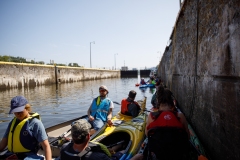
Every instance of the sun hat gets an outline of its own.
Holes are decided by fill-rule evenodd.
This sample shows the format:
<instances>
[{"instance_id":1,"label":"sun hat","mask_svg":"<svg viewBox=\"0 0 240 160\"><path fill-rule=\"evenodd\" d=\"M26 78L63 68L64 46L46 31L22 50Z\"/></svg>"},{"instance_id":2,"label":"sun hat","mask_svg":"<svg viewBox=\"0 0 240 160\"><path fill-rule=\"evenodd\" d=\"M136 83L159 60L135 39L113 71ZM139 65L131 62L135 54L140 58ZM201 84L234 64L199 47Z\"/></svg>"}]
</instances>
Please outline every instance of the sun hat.
<instances>
[{"instance_id":1,"label":"sun hat","mask_svg":"<svg viewBox=\"0 0 240 160\"><path fill-rule=\"evenodd\" d=\"M72 125L71 130L73 140L76 141L80 142L84 142L84 141L86 137L89 133L91 128L91 124L85 119L81 119L77 121Z\"/></svg>"},{"instance_id":2,"label":"sun hat","mask_svg":"<svg viewBox=\"0 0 240 160\"><path fill-rule=\"evenodd\" d=\"M13 98L12 99L10 103L11 110L10 108L9 114L16 112L22 112L24 109L26 104L28 104L28 102L26 98L22 96L17 96Z\"/></svg>"},{"instance_id":3,"label":"sun hat","mask_svg":"<svg viewBox=\"0 0 240 160\"><path fill-rule=\"evenodd\" d=\"M106 90L109 94L109 92L106 86L105 85L101 85L99 88L99 90Z\"/></svg>"}]
</instances>

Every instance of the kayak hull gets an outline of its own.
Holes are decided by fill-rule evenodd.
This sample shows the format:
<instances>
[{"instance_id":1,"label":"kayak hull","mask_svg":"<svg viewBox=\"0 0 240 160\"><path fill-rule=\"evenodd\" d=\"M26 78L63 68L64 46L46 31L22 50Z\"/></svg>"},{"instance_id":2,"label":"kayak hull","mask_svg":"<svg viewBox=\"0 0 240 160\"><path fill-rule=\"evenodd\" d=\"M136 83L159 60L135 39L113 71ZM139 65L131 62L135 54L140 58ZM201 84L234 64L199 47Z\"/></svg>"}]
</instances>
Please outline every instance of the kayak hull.
<instances>
[{"instance_id":1,"label":"kayak hull","mask_svg":"<svg viewBox=\"0 0 240 160\"><path fill-rule=\"evenodd\" d=\"M103 133L97 136L91 141L94 142L99 142L104 144L107 146L111 144L109 143L116 143L111 141L119 141L124 140L125 142L124 154L121 158L121 160L129 159L137 153L140 147L140 146L144 139L145 135L145 129L147 117L147 113L143 110L137 117L133 118L134 117L124 115L119 112L116 116L114 116L112 120L113 122L113 126L108 126ZM142 105L142 109L145 110L146 106L146 98L145 98Z\"/></svg>"},{"instance_id":2,"label":"kayak hull","mask_svg":"<svg viewBox=\"0 0 240 160\"><path fill-rule=\"evenodd\" d=\"M139 88L147 88L147 87L151 88L155 88L155 85L153 84L147 84L145 85L140 85Z\"/></svg>"}]
</instances>

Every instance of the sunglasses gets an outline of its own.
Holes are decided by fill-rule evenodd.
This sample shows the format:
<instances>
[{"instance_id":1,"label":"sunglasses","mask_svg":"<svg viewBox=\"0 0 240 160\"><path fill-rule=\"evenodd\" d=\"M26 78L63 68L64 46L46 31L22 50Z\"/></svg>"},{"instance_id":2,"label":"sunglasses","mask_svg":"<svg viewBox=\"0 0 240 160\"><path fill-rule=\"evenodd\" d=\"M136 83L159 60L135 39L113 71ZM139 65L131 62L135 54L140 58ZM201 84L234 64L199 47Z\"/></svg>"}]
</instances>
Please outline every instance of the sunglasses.
<instances>
[{"instance_id":1,"label":"sunglasses","mask_svg":"<svg viewBox=\"0 0 240 160\"><path fill-rule=\"evenodd\" d=\"M99 90L99 92L105 92L107 90Z\"/></svg>"}]
</instances>

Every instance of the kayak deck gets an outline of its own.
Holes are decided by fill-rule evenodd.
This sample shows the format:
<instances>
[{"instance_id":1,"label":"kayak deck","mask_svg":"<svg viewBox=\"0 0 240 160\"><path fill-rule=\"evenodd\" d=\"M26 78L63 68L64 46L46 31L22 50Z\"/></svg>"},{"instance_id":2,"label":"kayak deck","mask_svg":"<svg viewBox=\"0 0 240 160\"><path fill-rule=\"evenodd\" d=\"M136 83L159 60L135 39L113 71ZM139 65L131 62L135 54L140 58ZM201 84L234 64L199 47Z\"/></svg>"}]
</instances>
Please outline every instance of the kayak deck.
<instances>
[{"instance_id":1,"label":"kayak deck","mask_svg":"<svg viewBox=\"0 0 240 160\"><path fill-rule=\"evenodd\" d=\"M113 120L113 125L106 128L103 133L99 135L91 141L94 142L99 142L107 146L110 146L119 142L124 141L123 144L126 147L122 148L121 148L124 153L124 155L120 158L123 159L129 159L134 155L136 154L140 147L141 143L144 139L145 134L145 130L147 115L145 110L146 108L146 96L143 101L137 101L140 105L142 110L137 117L133 118L134 117L124 115L119 112L118 114L113 117L112 122ZM116 150L115 152L116 152L120 150Z\"/></svg>"},{"instance_id":2,"label":"kayak deck","mask_svg":"<svg viewBox=\"0 0 240 160\"><path fill-rule=\"evenodd\" d=\"M52 157L55 158L60 156L60 146L58 146L59 143L63 137L68 137L66 138L71 139L71 133L70 128L71 130L71 125L73 122L83 118L85 118L88 116L86 115L81 117L70 120L66 122L61 123L57 125L52 126L48 128L46 128L46 132L47 132L49 138L49 142L51 147L52 153ZM113 121L114 126L111 126L111 127L106 124L93 135L92 134L91 139L93 139L99 135L103 134L104 132L108 131L107 133L111 132L116 129L117 132L118 130L122 131L123 128L129 128L128 122L129 122L133 119L131 116L127 116L123 115L120 113L117 114L117 115L113 117L112 121ZM137 101L142 108L143 108L139 115L144 115L146 106L146 98L143 100L141 100ZM144 130L145 124L143 128L143 126L138 127L138 122L134 122L130 124L133 125L132 129L134 132L134 128L137 130ZM39 155L44 155L44 151L40 149L38 152ZM129 138L125 138L125 141L129 141L130 138L128 136L124 136ZM121 125L121 129L116 126ZM146 120L144 118L144 124ZM123 135L119 136L117 137L123 137L121 136ZM132 137L134 136L133 134Z\"/></svg>"}]
</instances>

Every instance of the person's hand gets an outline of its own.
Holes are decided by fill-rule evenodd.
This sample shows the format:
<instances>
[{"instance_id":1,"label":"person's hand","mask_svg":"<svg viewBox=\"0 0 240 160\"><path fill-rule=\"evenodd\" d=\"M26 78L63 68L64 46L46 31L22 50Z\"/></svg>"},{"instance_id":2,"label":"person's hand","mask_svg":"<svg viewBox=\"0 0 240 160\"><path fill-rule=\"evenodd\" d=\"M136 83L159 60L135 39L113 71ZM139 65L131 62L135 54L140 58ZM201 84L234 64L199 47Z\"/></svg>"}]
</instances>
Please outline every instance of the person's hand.
<instances>
[{"instance_id":1,"label":"person's hand","mask_svg":"<svg viewBox=\"0 0 240 160\"><path fill-rule=\"evenodd\" d=\"M113 124L110 118L109 120L108 118L107 122L109 125L110 126Z\"/></svg>"},{"instance_id":2,"label":"person's hand","mask_svg":"<svg viewBox=\"0 0 240 160\"><path fill-rule=\"evenodd\" d=\"M90 115L89 117L89 121L94 121L94 117Z\"/></svg>"}]
</instances>

